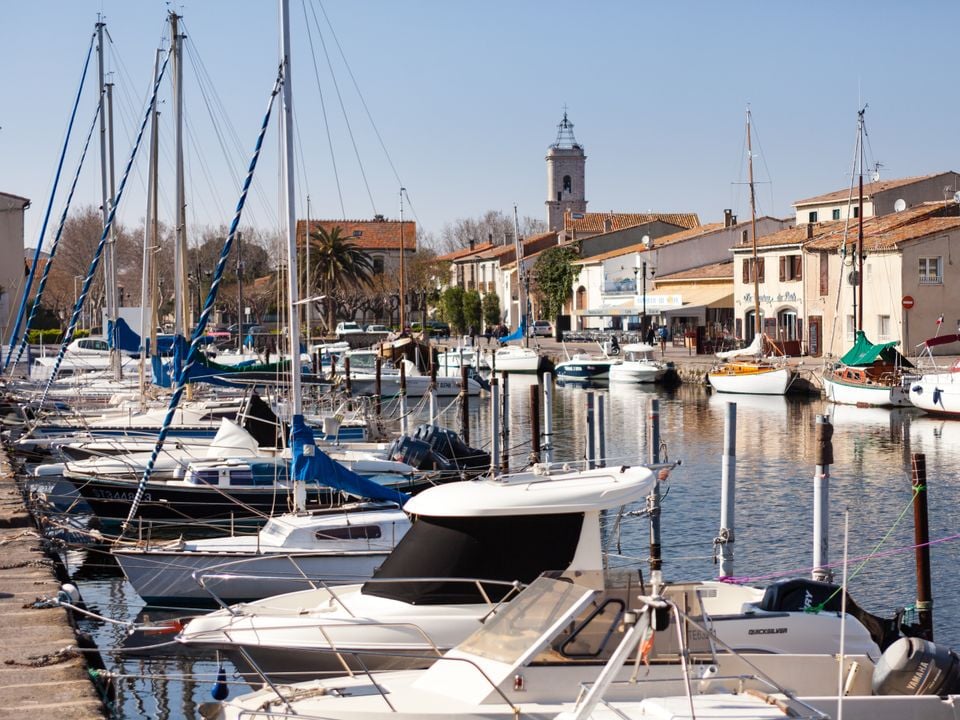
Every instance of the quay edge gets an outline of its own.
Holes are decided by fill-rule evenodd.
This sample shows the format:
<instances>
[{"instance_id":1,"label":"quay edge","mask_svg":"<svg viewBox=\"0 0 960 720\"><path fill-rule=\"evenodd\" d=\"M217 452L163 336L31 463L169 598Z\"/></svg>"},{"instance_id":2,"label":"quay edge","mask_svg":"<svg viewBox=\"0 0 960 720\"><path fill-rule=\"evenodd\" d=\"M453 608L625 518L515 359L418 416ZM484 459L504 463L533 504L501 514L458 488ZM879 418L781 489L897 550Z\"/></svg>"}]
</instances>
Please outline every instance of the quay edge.
<instances>
[{"instance_id":1,"label":"quay edge","mask_svg":"<svg viewBox=\"0 0 960 720\"><path fill-rule=\"evenodd\" d=\"M63 608L34 606L38 599L57 597L62 581L58 574L59 559L46 551L32 518L26 509L6 452L0 450L0 585L0 717L55 717L59 720L100 720L107 717L107 710L91 678L90 667L67 611Z\"/></svg>"}]
</instances>

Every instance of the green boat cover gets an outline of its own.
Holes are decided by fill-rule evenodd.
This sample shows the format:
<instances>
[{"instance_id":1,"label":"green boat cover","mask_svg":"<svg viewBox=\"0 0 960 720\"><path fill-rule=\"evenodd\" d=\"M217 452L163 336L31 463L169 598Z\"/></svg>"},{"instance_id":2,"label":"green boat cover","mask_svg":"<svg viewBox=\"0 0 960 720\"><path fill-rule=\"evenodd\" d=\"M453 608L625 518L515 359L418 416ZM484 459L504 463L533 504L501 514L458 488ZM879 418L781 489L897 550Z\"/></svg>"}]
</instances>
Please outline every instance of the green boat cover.
<instances>
[{"instance_id":1,"label":"green boat cover","mask_svg":"<svg viewBox=\"0 0 960 720\"><path fill-rule=\"evenodd\" d=\"M852 367L866 367L871 365L877 360L905 367L912 367L911 363L896 350L899 341L894 341L878 344L874 344L869 341L863 331L856 331L854 346L840 359L843 364Z\"/></svg>"}]
</instances>

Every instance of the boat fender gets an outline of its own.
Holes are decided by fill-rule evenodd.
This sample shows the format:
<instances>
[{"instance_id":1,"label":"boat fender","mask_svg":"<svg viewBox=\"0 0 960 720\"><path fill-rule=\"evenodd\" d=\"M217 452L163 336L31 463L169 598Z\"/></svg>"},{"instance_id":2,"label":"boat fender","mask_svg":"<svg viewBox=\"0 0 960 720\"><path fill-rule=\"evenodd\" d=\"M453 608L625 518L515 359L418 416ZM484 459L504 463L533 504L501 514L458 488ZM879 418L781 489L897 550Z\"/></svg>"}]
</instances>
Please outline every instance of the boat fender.
<instances>
[{"instance_id":1,"label":"boat fender","mask_svg":"<svg viewBox=\"0 0 960 720\"><path fill-rule=\"evenodd\" d=\"M211 690L211 696L214 700L221 701L225 700L229 694L229 689L227 685L225 669L221 666L219 667L216 681Z\"/></svg>"},{"instance_id":2,"label":"boat fender","mask_svg":"<svg viewBox=\"0 0 960 720\"><path fill-rule=\"evenodd\" d=\"M960 693L960 656L950 649L920 638L899 638L882 655L873 672L872 688L874 695L946 695Z\"/></svg>"}]
</instances>

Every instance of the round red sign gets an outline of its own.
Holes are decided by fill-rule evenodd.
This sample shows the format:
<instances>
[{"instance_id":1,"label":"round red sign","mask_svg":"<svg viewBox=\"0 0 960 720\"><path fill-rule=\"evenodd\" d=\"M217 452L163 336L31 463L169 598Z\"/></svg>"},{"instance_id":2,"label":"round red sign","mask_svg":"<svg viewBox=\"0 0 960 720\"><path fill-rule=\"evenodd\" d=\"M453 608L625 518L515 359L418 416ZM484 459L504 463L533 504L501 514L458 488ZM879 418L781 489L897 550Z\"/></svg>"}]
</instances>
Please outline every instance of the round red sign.
<instances>
[{"instance_id":1,"label":"round red sign","mask_svg":"<svg viewBox=\"0 0 960 720\"><path fill-rule=\"evenodd\" d=\"M914 306L914 302L915 302L913 297L909 295L905 295L902 299L902 306L906 309L910 309Z\"/></svg>"}]
</instances>

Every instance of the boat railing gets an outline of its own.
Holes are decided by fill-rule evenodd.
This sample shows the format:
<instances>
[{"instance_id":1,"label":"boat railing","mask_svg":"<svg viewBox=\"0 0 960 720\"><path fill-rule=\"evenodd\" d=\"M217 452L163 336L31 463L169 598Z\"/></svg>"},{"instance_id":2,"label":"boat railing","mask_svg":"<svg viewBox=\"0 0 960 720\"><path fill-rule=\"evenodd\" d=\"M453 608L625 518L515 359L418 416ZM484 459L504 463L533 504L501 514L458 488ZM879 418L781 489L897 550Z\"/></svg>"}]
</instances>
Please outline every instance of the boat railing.
<instances>
[{"instance_id":1,"label":"boat railing","mask_svg":"<svg viewBox=\"0 0 960 720\"><path fill-rule=\"evenodd\" d=\"M698 666L700 671L698 694L706 692L710 685L735 684L734 690L739 693L750 692L756 694L759 687L771 691L761 696L768 702L776 704L792 717L826 720L827 715L799 699L742 654L718 637L708 622L702 622L680 609L677 603L660 595L640 596L642 608L623 620L629 628L601 672L595 680L581 683L574 711L563 714L564 720L588 720L598 704L603 704L615 716L621 716L615 701L606 699L615 687L628 686L634 696L645 697L664 694L664 677L640 678L640 659L646 646L652 648L652 640L656 625L666 626L666 619L660 616L665 612L671 614L679 645L678 679L690 704L691 717L695 716L692 667L684 629L688 625L709 637L714 661L706 666ZM737 657L753 672L721 676L718 671L717 646ZM626 680L617 680L620 671L639 648L640 652L635 669ZM658 691L648 694L643 692L643 686L657 682ZM800 715L793 705L803 708L807 715Z\"/></svg>"},{"instance_id":2,"label":"boat railing","mask_svg":"<svg viewBox=\"0 0 960 720\"><path fill-rule=\"evenodd\" d=\"M489 608L483 619L495 613L507 602L524 588L525 584L518 581L508 581L489 579L454 577L403 577L401 578L362 578L357 580L367 585L374 584L400 584L435 583L472 585L482 600ZM218 596L214 588L216 583L242 579L267 581L272 580L290 580L292 576L275 576L258 573L254 574L232 573L226 572L195 571L191 576L213 599L215 603L232 615L240 615L242 611L231 605ZM345 582L331 582L329 577L323 578L310 577L296 562L296 558L288 555L278 555L277 558L287 559L298 572L304 583L308 583L313 590L325 590L329 596L330 604L338 606L351 617L356 617L348 605L338 594L338 586L344 586ZM501 587L506 589L501 599L494 600L488 591L488 587ZM217 569L234 564L239 564L247 559L218 564Z\"/></svg>"},{"instance_id":3,"label":"boat railing","mask_svg":"<svg viewBox=\"0 0 960 720\"><path fill-rule=\"evenodd\" d=\"M418 658L425 657L423 653L378 650L350 651L334 648L331 640L327 642L331 642L331 648L317 649L318 653L336 653L348 677L355 677L359 672L350 667L349 658L361 668L359 673L367 677L389 709L389 713L397 713L398 709L390 700L388 694L381 686L363 661L362 656L370 656L404 658ZM290 702L300 696L317 691L314 687L304 688L298 691L296 687L286 684L279 686L260 669L248 652L239 646L244 659L256 673L287 708L288 713L271 711L264 709L252 711L252 715L244 710L239 713L238 718L248 717L265 718L273 717L288 718L293 711ZM414 624L408 623L370 623L377 627L406 627L419 630L435 652L434 663L461 663L472 667L498 696L516 717L521 717L520 708L514 705L505 693L472 658L444 655L423 630ZM325 716L315 716L297 711L295 717L319 720ZM323 633L323 625L318 628Z\"/></svg>"}]
</instances>

